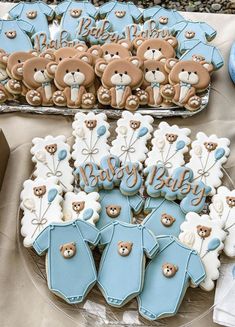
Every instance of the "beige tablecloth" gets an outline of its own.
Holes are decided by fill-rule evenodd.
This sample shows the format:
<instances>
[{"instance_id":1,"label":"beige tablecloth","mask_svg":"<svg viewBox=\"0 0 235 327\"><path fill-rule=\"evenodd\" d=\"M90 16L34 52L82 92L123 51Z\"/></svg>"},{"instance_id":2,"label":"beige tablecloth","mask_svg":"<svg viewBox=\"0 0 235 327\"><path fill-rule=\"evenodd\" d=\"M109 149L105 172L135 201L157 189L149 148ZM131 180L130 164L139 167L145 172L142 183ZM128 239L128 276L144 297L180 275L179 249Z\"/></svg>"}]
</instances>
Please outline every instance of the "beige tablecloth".
<instances>
[{"instance_id":1,"label":"beige tablecloth","mask_svg":"<svg viewBox=\"0 0 235 327\"><path fill-rule=\"evenodd\" d=\"M29 177L33 168L29 151L31 146L32 137L43 137L49 134L55 135L60 134L71 136L71 128L72 118L60 116L47 116L28 114L13 113L0 115L0 126L3 130L11 148L11 154L0 198L0 327L14 326L21 327L36 327L40 326L47 327L60 327L75 326L75 323L48 303L38 292L25 271L23 263L20 257L17 242L17 214L19 202L19 196L23 181ZM228 137L231 141L231 155L226 165L228 171L235 179L235 130L234 126L235 120L235 88L230 79L227 70L227 65L230 47L235 38L233 34L235 29L235 16L208 14L188 13L184 15L195 20L205 21L217 29L218 34L213 43L218 46L225 58L225 66L218 72L214 74L209 107L203 112L191 118L183 119L169 119L168 123L175 123L181 126L186 126L192 129L192 138L199 131L203 131L209 134L215 133L219 136ZM197 322L192 326L215 326L212 322L212 313L208 313L201 323ZM77 318L76 322L80 325L85 322L81 313L81 319ZM0 4L1 14L3 4ZM155 120L156 125L160 122Z\"/></svg>"}]
</instances>

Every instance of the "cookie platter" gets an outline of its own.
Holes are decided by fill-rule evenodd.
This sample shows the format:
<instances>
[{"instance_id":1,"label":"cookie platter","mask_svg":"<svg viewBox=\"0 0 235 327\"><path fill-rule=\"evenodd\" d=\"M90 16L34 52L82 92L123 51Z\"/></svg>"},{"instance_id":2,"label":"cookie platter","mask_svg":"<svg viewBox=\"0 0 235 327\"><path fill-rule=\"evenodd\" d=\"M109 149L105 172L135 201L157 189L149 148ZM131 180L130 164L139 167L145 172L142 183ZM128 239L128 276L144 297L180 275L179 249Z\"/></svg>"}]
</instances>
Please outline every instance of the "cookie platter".
<instances>
[{"instance_id":1,"label":"cookie platter","mask_svg":"<svg viewBox=\"0 0 235 327\"><path fill-rule=\"evenodd\" d=\"M63 136L54 137L49 135L44 138L33 138L31 152L35 168L31 179L24 181L18 220L18 245L23 262L30 278L40 293L52 304L75 322L106 324L146 326L186 326L200 319L213 308L215 283L219 276L219 266L225 262L233 262L235 257L234 246L234 213L235 207L234 184L223 167L230 154L228 139L206 134L199 132L192 143L189 129L162 122L153 130L153 117L122 111L122 118L117 121L116 138L109 144L109 124L104 113L77 113L73 126L74 145ZM141 291L126 291L128 285L143 273L142 269L134 269L135 261L141 252L143 246L147 258L147 265ZM186 270L190 277L191 284L182 286L186 293L182 302L182 296L173 301L172 309L167 290L170 284L170 295L176 295L182 291L178 278L187 276ZM89 262L83 261L83 266L77 263L84 259L83 244L88 240L92 245L88 252L94 259L94 265L91 272ZM84 276L78 281L78 275L84 270L89 277L93 272L93 268L98 271L97 283L88 288ZM86 285L86 293L77 292L79 285ZM157 278L151 272L151 267L157 268ZM61 274L71 276L69 280L60 279ZM80 241L75 226L83 236ZM187 265L187 271L182 260L185 256ZM102 287L114 294L109 296ZM151 288L147 287L151 276ZM153 291L152 297L148 298L148 293ZM44 254L48 251L46 263ZM160 296L164 290L164 299ZM152 138L151 147L148 141ZM156 264L160 259L160 267ZM147 309L151 303L152 309Z\"/></svg>"},{"instance_id":2,"label":"cookie platter","mask_svg":"<svg viewBox=\"0 0 235 327\"><path fill-rule=\"evenodd\" d=\"M204 110L209 102L212 73L222 67L224 62L219 50L211 41L217 36L214 28L206 23L187 20L176 10L167 10L159 6L142 10L130 2L110 1L96 9L89 1L65 1L53 8L41 2L21 3L14 6L8 12L6 19L1 19L1 24L4 34L0 51L0 67L2 74L0 78L0 112L27 112L41 114L73 115L80 111L93 110L98 113L104 111L110 118L119 118L123 109L151 115L156 118L178 116L187 117L192 116Z\"/></svg>"}]
</instances>

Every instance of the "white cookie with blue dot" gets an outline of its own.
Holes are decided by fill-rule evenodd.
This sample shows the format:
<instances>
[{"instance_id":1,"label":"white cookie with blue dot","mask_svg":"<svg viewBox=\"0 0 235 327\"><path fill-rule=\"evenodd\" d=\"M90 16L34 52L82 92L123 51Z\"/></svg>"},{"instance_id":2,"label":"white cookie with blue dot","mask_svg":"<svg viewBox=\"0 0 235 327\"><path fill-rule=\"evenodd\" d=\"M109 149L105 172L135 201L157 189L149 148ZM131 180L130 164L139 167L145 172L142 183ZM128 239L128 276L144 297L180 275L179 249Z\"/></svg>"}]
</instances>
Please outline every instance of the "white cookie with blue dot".
<instances>
[{"instance_id":1,"label":"white cookie with blue dot","mask_svg":"<svg viewBox=\"0 0 235 327\"><path fill-rule=\"evenodd\" d=\"M148 153L148 157L145 162L145 164L147 167L158 164L163 164L167 168L169 173L172 173L174 169L185 164L184 154L188 151L188 146L191 141L189 137L191 130L187 128L181 128L176 125L170 125L166 122L161 122L158 127L158 128L154 133L154 137L151 142L152 144L152 150Z\"/></svg>"},{"instance_id":2,"label":"white cookie with blue dot","mask_svg":"<svg viewBox=\"0 0 235 327\"><path fill-rule=\"evenodd\" d=\"M108 138L110 135L109 129L110 125L107 121L107 117L104 113L96 114L89 112L88 114L80 113L75 114L75 120L72 125L73 129L73 135L75 138L75 142L73 146L73 151L72 156L75 161L74 164L76 168L81 165L90 162L100 164L100 160L104 157L109 155L109 151L110 147L107 142Z\"/></svg>"},{"instance_id":3,"label":"white cookie with blue dot","mask_svg":"<svg viewBox=\"0 0 235 327\"><path fill-rule=\"evenodd\" d=\"M99 202L99 197L100 199L99 193L95 192L92 192L88 194L82 191L81 191L77 193L78 194L71 192L67 192L64 199L63 204L63 216L65 221L79 219L85 220L90 223L94 225L99 219L99 213L101 210L101 206Z\"/></svg>"}]
</instances>

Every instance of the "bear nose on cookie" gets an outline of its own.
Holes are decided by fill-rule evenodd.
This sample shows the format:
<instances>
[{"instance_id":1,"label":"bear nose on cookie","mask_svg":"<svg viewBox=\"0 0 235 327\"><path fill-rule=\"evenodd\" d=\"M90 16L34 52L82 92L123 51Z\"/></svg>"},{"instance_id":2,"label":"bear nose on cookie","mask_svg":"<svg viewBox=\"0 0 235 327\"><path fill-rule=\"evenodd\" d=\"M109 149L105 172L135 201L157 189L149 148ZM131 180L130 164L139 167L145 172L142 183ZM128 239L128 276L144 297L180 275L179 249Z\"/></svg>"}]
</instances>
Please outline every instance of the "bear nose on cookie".
<instances>
[{"instance_id":1,"label":"bear nose on cookie","mask_svg":"<svg viewBox=\"0 0 235 327\"><path fill-rule=\"evenodd\" d=\"M152 53L155 53L156 50L154 49L153 48Z\"/></svg>"},{"instance_id":2,"label":"bear nose on cookie","mask_svg":"<svg viewBox=\"0 0 235 327\"><path fill-rule=\"evenodd\" d=\"M44 73L44 70L41 70L41 73Z\"/></svg>"},{"instance_id":3,"label":"bear nose on cookie","mask_svg":"<svg viewBox=\"0 0 235 327\"><path fill-rule=\"evenodd\" d=\"M122 73L119 74L121 78L123 75Z\"/></svg>"},{"instance_id":4,"label":"bear nose on cookie","mask_svg":"<svg viewBox=\"0 0 235 327\"><path fill-rule=\"evenodd\" d=\"M192 74L190 73L192 72L188 72L188 75Z\"/></svg>"},{"instance_id":5,"label":"bear nose on cookie","mask_svg":"<svg viewBox=\"0 0 235 327\"><path fill-rule=\"evenodd\" d=\"M153 69L152 73L155 74L155 71Z\"/></svg>"},{"instance_id":6,"label":"bear nose on cookie","mask_svg":"<svg viewBox=\"0 0 235 327\"><path fill-rule=\"evenodd\" d=\"M76 74L74 73L76 72L71 72L72 75Z\"/></svg>"}]
</instances>

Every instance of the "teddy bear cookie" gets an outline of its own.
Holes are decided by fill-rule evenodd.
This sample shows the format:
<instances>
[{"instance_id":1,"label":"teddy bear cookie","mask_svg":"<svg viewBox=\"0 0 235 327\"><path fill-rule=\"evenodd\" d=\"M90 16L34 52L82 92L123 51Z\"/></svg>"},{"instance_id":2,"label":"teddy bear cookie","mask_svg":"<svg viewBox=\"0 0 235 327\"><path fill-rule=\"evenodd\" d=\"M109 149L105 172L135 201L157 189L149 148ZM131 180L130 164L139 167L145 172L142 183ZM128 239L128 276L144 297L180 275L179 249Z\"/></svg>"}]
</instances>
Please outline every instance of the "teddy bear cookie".
<instances>
[{"instance_id":1,"label":"teddy bear cookie","mask_svg":"<svg viewBox=\"0 0 235 327\"><path fill-rule=\"evenodd\" d=\"M59 181L59 184L64 192L71 191L73 190L73 185L74 178L73 173L73 169L70 165L71 154L70 153L70 146L66 142L66 138L62 135L55 137L49 135L44 138L35 138L32 140L33 146L31 150L31 154L33 155L32 161L36 164L36 168L33 174L37 177L46 178L53 176L57 177Z\"/></svg>"},{"instance_id":2,"label":"teddy bear cookie","mask_svg":"<svg viewBox=\"0 0 235 327\"><path fill-rule=\"evenodd\" d=\"M98 274L98 286L108 304L117 307L121 307L141 292L144 278L144 273L145 257L152 258L155 256L158 250L158 243L155 236L146 228L141 225L135 225L118 222L116 222L107 226L100 231L100 245L104 247ZM134 274L126 274L125 278L123 278L123 270L134 271ZM115 280L118 287L114 287L113 281Z\"/></svg>"},{"instance_id":3,"label":"teddy bear cookie","mask_svg":"<svg viewBox=\"0 0 235 327\"><path fill-rule=\"evenodd\" d=\"M209 207L210 211L209 215L210 215L211 219L221 220L223 224L223 229L226 233L226 237L224 241L224 248L223 250L226 255L230 257L235 257L235 190L230 190L224 186L220 186L217 190L216 194L212 198L212 202Z\"/></svg>"},{"instance_id":4,"label":"teddy bear cookie","mask_svg":"<svg viewBox=\"0 0 235 327\"><path fill-rule=\"evenodd\" d=\"M207 89L210 83L210 75L209 73L213 70L213 66L206 63L204 65L192 60L186 61L179 61L176 59L168 59L165 66L169 73L169 80L170 84L166 84L161 90L161 94L165 99L169 100L178 105L186 108L187 110L194 111L198 110L200 107L202 102L201 97L196 94L203 91Z\"/></svg>"},{"instance_id":5,"label":"teddy bear cookie","mask_svg":"<svg viewBox=\"0 0 235 327\"><path fill-rule=\"evenodd\" d=\"M180 242L176 237L170 236L157 236L157 240L159 244L159 250L157 255L151 260L147 266L145 274L145 278L142 291L137 299L140 315L149 320L154 320L175 315L179 308L190 282L197 286L205 279L206 273L202 261L196 251L189 248Z\"/></svg>"},{"instance_id":6,"label":"teddy bear cookie","mask_svg":"<svg viewBox=\"0 0 235 327\"><path fill-rule=\"evenodd\" d=\"M219 273L220 261L218 257L224 246L223 242L226 236L226 233L223 229L223 224L222 220L212 220L208 215L204 215L200 216L196 213L191 212L186 215L186 220L181 226L181 232L179 236L179 240L191 248L197 251L204 265L206 272L206 277L204 281L200 285L201 288L207 291L211 291L214 287L214 281L219 278Z\"/></svg>"},{"instance_id":7,"label":"teddy bear cookie","mask_svg":"<svg viewBox=\"0 0 235 327\"><path fill-rule=\"evenodd\" d=\"M223 175L222 168L223 170L223 164L226 163L228 157L230 153L229 147L230 143L229 139L225 138L220 138L215 135L208 136L202 132L199 132L196 136L196 140L192 144L192 148L190 152L191 157L189 162L185 165L193 170L195 180L200 180L212 188L212 193L215 194L215 189L221 185L221 179Z\"/></svg>"},{"instance_id":8,"label":"teddy bear cookie","mask_svg":"<svg viewBox=\"0 0 235 327\"><path fill-rule=\"evenodd\" d=\"M147 145L147 141L151 138L151 134L153 130L152 124L154 119L151 116L145 115L144 116L138 113L133 113L126 111L124 111L121 118L117 122L117 126L116 131L117 135L115 140L112 143L110 151L111 154L118 156L122 163L124 164L127 162L142 162L146 159L146 154L148 150L146 146Z\"/></svg>"},{"instance_id":9,"label":"teddy bear cookie","mask_svg":"<svg viewBox=\"0 0 235 327\"><path fill-rule=\"evenodd\" d=\"M55 62L51 62L47 67L49 74L54 80L55 84L59 90L53 93L53 101L55 105L60 106L66 106L70 108L80 108L89 109L93 107L95 103L95 95L89 92L88 93L88 89L94 82L95 76L93 67L91 66L92 62L90 57L85 55L80 59L75 57L62 60L57 66Z\"/></svg>"},{"instance_id":10,"label":"teddy bear cookie","mask_svg":"<svg viewBox=\"0 0 235 327\"><path fill-rule=\"evenodd\" d=\"M75 138L75 142L73 146L73 151L72 156L75 161L74 164L76 168L80 165L89 162L93 162L99 164L101 159L109 154L110 147L107 142L109 135L110 137L109 128L109 124L107 121L107 117L104 113L96 114L90 112L86 114L82 113L78 113L75 115L75 119L72 125L73 129L73 134Z\"/></svg>"},{"instance_id":11,"label":"teddy bear cookie","mask_svg":"<svg viewBox=\"0 0 235 327\"><path fill-rule=\"evenodd\" d=\"M21 200L20 206L23 211L23 217L21 221L22 226L21 229L21 233L24 238L24 246L27 247L33 246L32 245L37 236L52 222L58 222L62 221L63 216L62 211L60 204L62 200L61 193L61 188L58 184L58 179L55 177L50 177L46 179L41 178L37 178L34 180L26 180L24 183L23 189L20 196Z\"/></svg>"},{"instance_id":12,"label":"teddy bear cookie","mask_svg":"<svg viewBox=\"0 0 235 327\"><path fill-rule=\"evenodd\" d=\"M139 98L131 92L137 89L142 84L143 80L143 73L141 69L142 61L137 57L131 57L126 59L119 59L113 60L107 64L105 69L101 78L102 86L98 89L97 94L98 99L101 104L106 105L110 105L114 108L121 109L125 109L129 110L134 111L139 107ZM104 63L98 62L95 69L103 69Z\"/></svg>"},{"instance_id":13,"label":"teddy bear cookie","mask_svg":"<svg viewBox=\"0 0 235 327\"><path fill-rule=\"evenodd\" d=\"M93 225L81 219L79 219L65 223L52 223L38 235L33 244L35 251L40 255L47 253L46 258L46 267L48 288L56 295L60 297L70 304L74 304L82 302L97 280L97 275L94 260L89 245L91 243L94 247L99 241L99 232ZM61 276L69 276L69 278L61 278ZM58 275L58 268L60 272Z\"/></svg>"},{"instance_id":14,"label":"teddy bear cookie","mask_svg":"<svg viewBox=\"0 0 235 327\"><path fill-rule=\"evenodd\" d=\"M155 130L153 139L151 141L152 145L152 149L148 152L148 156L146 160L145 159L145 164L147 167L156 164L163 164L167 169L170 174L177 167L185 165L184 153L188 152L188 147L191 141L189 137L191 131L187 128L180 128L176 125L171 126L166 122L161 122L156 130Z\"/></svg>"},{"instance_id":15,"label":"teddy bear cookie","mask_svg":"<svg viewBox=\"0 0 235 327\"><path fill-rule=\"evenodd\" d=\"M100 195L96 192L92 192L88 194L82 191L76 193L71 192L67 192L65 195L64 200L62 204L63 208L63 219L66 221L78 219L82 219L94 225L96 224L99 219L99 213L101 210L101 206L99 202Z\"/></svg>"}]
</instances>

